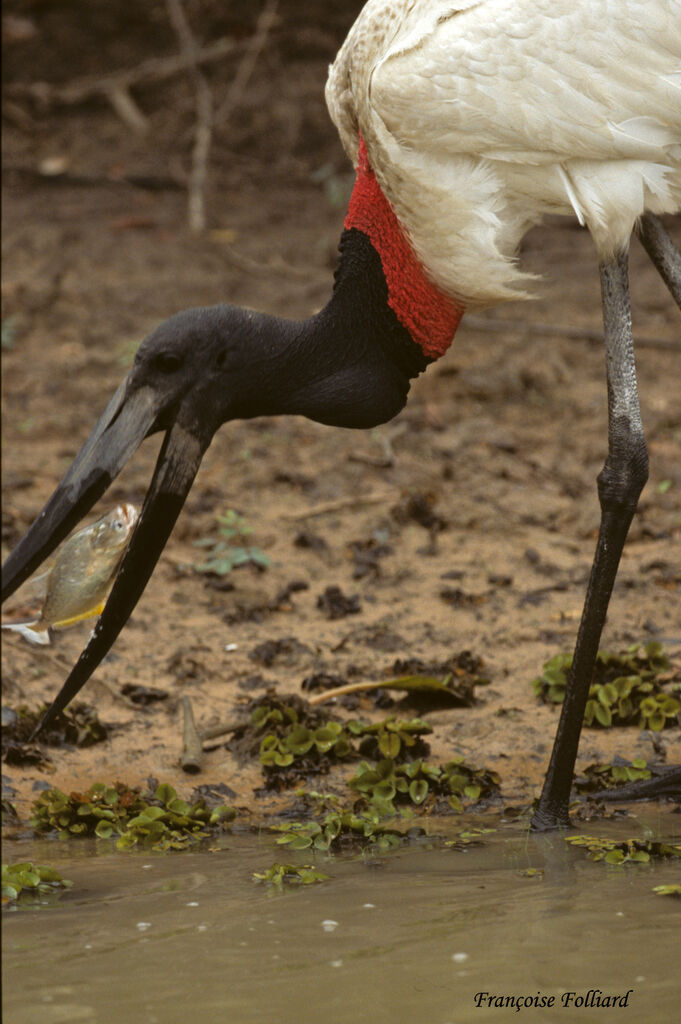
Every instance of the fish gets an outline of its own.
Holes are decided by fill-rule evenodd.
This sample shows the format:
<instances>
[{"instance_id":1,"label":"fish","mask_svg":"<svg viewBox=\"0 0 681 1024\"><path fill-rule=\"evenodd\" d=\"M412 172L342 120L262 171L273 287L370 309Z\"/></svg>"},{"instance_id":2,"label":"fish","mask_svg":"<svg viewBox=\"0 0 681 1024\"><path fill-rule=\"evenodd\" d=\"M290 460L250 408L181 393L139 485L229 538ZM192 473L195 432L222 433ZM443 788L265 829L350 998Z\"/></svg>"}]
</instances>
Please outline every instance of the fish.
<instances>
[{"instance_id":1,"label":"fish","mask_svg":"<svg viewBox=\"0 0 681 1024\"><path fill-rule=\"evenodd\" d=\"M2 628L16 631L32 643L44 645L50 643L50 630L68 628L86 619L101 615L139 516L137 508L129 503L122 503L94 522L78 531L64 542L51 568L43 576L45 580L45 596L39 617L28 621L2 623Z\"/></svg>"}]
</instances>

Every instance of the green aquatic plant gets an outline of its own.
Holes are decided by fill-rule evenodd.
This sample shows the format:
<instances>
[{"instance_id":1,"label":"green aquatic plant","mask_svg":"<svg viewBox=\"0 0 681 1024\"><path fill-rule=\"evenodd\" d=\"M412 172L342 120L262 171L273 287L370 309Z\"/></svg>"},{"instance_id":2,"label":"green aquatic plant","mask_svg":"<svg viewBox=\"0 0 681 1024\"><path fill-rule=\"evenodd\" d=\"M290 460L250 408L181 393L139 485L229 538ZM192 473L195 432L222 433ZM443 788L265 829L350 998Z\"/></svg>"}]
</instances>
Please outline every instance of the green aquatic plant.
<instances>
[{"instance_id":1,"label":"green aquatic plant","mask_svg":"<svg viewBox=\"0 0 681 1024\"><path fill-rule=\"evenodd\" d=\"M291 885L306 885L324 882L328 880L329 876L318 870L312 865L299 865L274 863L270 868L263 872L253 872L254 881L265 883L281 889L284 884Z\"/></svg>"},{"instance_id":2,"label":"green aquatic plant","mask_svg":"<svg viewBox=\"0 0 681 1024\"><path fill-rule=\"evenodd\" d=\"M358 754L358 745L368 740L373 742L381 756L396 758L415 745L423 735L432 732L431 726L419 719L405 720L391 717L374 724L353 720L344 725L338 721L324 718L320 711L300 711L290 705L265 703L256 707L251 714L251 725L256 730L269 729L260 742L259 759L266 768L286 768L299 759L324 755L338 761Z\"/></svg>"},{"instance_id":3,"label":"green aquatic plant","mask_svg":"<svg viewBox=\"0 0 681 1024\"><path fill-rule=\"evenodd\" d=\"M619 841L608 838L601 838L582 835L564 837L566 842L573 846L585 848L588 852L589 859L596 861L602 861L609 865L618 866L628 863L647 863L654 859L660 859L681 858L681 843L667 843L660 840L644 839L627 839Z\"/></svg>"},{"instance_id":4,"label":"green aquatic plant","mask_svg":"<svg viewBox=\"0 0 681 1024\"><path fill-rule=\"evenodd\" d=\"M496 794L499 790L500 779L497 773L466 764L462 758L456 758L441 766L432 765L420 759L397 766L393 759L385 758L373 765L365 761L360 762L355 775L347 784L363 796L370 806L378 810L383 817L397 813L395 804L421 806L430 794L446 798L449 808L458 812L482 799Z\"/></svg>"},{"instance_id":5,"label":"green aquatic plant","mask_svg":"<svg viewBox=\"0 0 681 1024\"><path fill-rule=\"evenodd\" d=\"M381 815L377 809L372 807L356 813L351 810L330 811L319 821L302 822L298 821L272 826L272 830L282 833L276 842L294 850L310 849L318 851L336 850L343 847L359 847L363 849L385 850L399 845L405 838L402 832L384 822Z\"/></svg>"},{"instance_id":6,"label":"green aquatic plant","mask_svg":"<svg viewBox=\"0 0 681 1024\"><path fill-rule=\"evenodd\" d=\"M493 828L470 828L459 831L454 839L444 841L444 846L453 850L462 851L472 846L484 845L484 841L483 837L497 830Z\"/></svg>"},{"instance_id":7,"label":"green aquatic plant","mask_svg":"<svg viewBox=\"0 0 681 1024\"><path fill-rule=\"evenodd\" d=\"M657 895L670 896L681 898L681 883L671 883L673 884L659 885L653 888L653 890Z\"/></svg>"},{"instance_id":8,"label":"green aquatic plant","mask_svg":"<svg viewBox=\"0 0 681 1024\"><path fill-rule=\"evenodd\" d=\"M681 701L671 693L663 690L664 676L669 673L670 663L660 643L650 642L644 646L636 644L619 653L599 650L585 711L584 721L586 725L606 727L636 723L641 727L657 731L675 723L681 707ZM532 681L536 696L545 702L562 703L572 662L572 654L560 653L545 663L541 676ZM675 684L675 692L679 692L679 685Z\"/></svg>"},{"instance_id":9,"label":"green aquatic plant","mask_svg":"<svg viewBox=\"0 0 681 1024\"><path fill-rule=\"evenodd\" d=\"M641 758L637 758L628 763L595 763L587 766L575 780L575 786L579 792L599 792L606 789L613 789L637 780L651 779L652 773L645 760Z\"/></svg>"},{"instance_id":10,"label":"green aquatic plant","mask_svg":"<svg viewBox=\"0 0 681 1024\"><path fill-rule=\"evenodd\" d=\"M2 903L15 902L23 895L43 895L55 892L72 886L72 882L64 878L53 868L43 865L35 865L30 862L11 864L2 864Z\"/></svg>"},{"instance_id":11,"label":"green aquatic plant","mask_svg":"<svg viewBox=\"0 0 681 1024\"><path fill-rule=\"evenodd\" d=\"M117 837L117 848L130 849L140 846L159 850L180 849L207 837L214 828L233 819L237 812L228 806L208 807L203 797L191 805L182 800L171 785L163 784L158 786L153 795L143 793L119 783L114 786L96 783L84 794L74 792L68 795L57 789L47 790L33 803L30 825L39 832L56 831L61 838L71 835L88 835L104 839Z\"/></svg>"},{"instance_id":12,"label":"green aquatic plant","mask_svg":"<svg viewBox=\"0 0 681 1024\"><path fill-rule=\"evenodd\" d=\"M353 752L349 739L340 722L330 721L314 729L293 722L283 736L279 737L272 733L267 734L261 741L260 750L260 761L266 767L286 767L292 764L296 758L301 758L313 751L319 754L327 754L338 759L344 758Z\"/></svg>"},{"instance_id":13,"label":"green aquatic plant","mask_svg":"<svg viewBox=\"0 0 681 1024\"><path fill-rule=\"evenodd\" d=\"M221 576L226 575L234 568L251 563L261 569L267 568L270 564L270 559L259 547L243 544L244 540L252 534L253 530L247 523L244 517L233 509L229 509L222 515L216 516L219 527L219 538L203 538L194 542L195 547L207 548L207 558L202 562L192 564L194 571L201 573L210 573Z\"/></svg>"},{"instance_id":14,"label":"green aquatic plant","mask_svg":"<svg viewBox=\"0 0 681 1024\"><path fill-rule=\"evenodd\" d=\"M374 739L379 756L395 760L404 755L419 742L422 736L432 733L432 727L422 720L417 718L409 720L395 718L391 716L378 723L369 724L361 721L351 720L347 725L348 733L357 738Z\"/></svg>"}]
</instances>

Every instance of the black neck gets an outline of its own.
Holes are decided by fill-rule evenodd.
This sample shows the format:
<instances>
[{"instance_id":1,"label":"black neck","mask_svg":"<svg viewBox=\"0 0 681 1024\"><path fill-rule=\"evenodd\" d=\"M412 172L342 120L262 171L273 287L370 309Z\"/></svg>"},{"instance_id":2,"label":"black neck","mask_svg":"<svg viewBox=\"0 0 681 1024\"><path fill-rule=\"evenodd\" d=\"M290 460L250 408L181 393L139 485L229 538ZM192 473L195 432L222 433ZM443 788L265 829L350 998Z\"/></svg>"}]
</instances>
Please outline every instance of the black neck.
<instances>
[{"instance_id":1,"label":"black neck","mask_svg":"<svg viewBox=\"0 0 681 1024\"><path fill-rule=\"evenodd\" d=\"M385 422L397 414L405 404L411 380L423 371L430 362L388 305L388 292L380 259L366 235L354 228L343 232L332 297L319 313L304 322L270 321L272 330L282 342L268 367L258 412L299 414L329 425L364 428ZM262 399L268 403L267 410L262 407Z\"/></svg>"}]
</instances>

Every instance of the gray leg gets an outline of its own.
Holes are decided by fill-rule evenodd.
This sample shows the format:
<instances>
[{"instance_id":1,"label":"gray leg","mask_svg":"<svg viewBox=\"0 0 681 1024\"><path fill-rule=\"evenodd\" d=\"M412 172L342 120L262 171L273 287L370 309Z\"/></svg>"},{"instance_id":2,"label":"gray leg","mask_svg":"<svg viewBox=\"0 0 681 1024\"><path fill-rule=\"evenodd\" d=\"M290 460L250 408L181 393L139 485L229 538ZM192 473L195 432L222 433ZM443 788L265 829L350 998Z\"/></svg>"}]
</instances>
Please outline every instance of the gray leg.
<instances>
[{"instance_id":1,"label":"gray leg","mask_svg":"<svg viewBox=\"0 0 681 1024\"><path fill-rule=\"evenodd\" d=\"M681 308L681 256L658 217L652 214L645 214L641 219L638 228L638 235L649 256L668 288L677 305Z\"/></svg>"},{"instance_id":2,"label":"gray leg","mask_svg":"<svg viewBox=\"0 0 681 1024\"><path fill-rule=\"evenodd\" d=\"M601 635L623 547L640 495L648 476L648 455L642 427L637 390L631 322L626 254L622 253L611 262L600 265L600 273L605 337L608 402L608 455L598 479L598 491L601 510L600 529L572 665L551 758L539 803L532 820L533 829L543 830L569 824L568 805L583 718Z\"/></svg>"}]
</instances>

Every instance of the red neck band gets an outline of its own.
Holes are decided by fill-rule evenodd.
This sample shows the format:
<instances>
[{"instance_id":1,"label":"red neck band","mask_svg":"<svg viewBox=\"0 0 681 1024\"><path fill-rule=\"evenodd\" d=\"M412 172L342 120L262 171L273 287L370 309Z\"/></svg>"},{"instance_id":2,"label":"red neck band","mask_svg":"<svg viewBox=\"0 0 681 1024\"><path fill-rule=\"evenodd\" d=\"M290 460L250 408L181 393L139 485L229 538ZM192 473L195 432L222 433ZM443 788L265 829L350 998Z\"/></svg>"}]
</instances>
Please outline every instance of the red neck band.
<instances>
[{"instance_id":1,"label":"red neck band","mask_svg":"<svg viewBox=\"0 0 681 1024\"><path fill-rule=\"evenodd\" d=\"M346 229L355 228L367 235L380 257L388 289L388 303L401 323L429 359L436 359L449 348L465 308L454 302L427 278L408 241L368 162L365 142L360 135L356 179L344 225Z\"/></svg>"}]
</instances>

